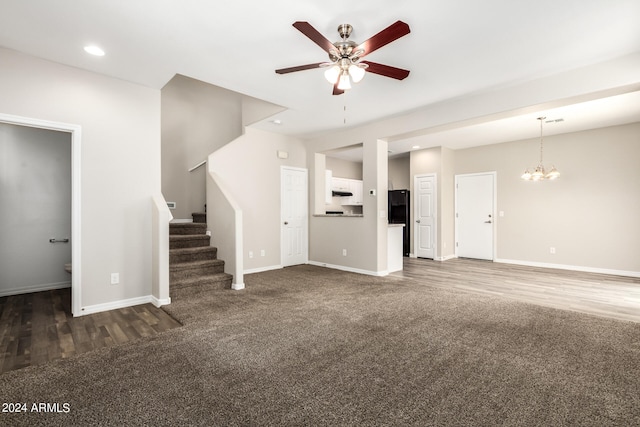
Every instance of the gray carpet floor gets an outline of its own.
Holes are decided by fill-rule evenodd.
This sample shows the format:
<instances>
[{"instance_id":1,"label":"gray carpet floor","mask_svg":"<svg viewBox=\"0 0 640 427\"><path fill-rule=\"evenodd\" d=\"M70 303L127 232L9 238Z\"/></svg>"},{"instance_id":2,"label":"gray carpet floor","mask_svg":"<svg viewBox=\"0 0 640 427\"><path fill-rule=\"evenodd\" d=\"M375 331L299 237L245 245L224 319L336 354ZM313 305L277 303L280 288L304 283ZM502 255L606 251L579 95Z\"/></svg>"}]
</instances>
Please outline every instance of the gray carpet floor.
<instances>
[{"instance_id":1,"label":"gray carpet floor","mask_svg":"<svg viewBox=\"0 0 640 427\"><path fill-rule=\"evenodd\" d=\"M47 364L0 375L0 393L3 402L38 402L68 404L68 413L0 413L0 425L20 426L121 425L294 425L581 426L640 425L640 324L526 304L500 298L429 287L410 279L370 277L311 266L300 266L245 276L245 291L181 292L166 310L185 326L152 337Z\"/></svg>"}]
</instances>

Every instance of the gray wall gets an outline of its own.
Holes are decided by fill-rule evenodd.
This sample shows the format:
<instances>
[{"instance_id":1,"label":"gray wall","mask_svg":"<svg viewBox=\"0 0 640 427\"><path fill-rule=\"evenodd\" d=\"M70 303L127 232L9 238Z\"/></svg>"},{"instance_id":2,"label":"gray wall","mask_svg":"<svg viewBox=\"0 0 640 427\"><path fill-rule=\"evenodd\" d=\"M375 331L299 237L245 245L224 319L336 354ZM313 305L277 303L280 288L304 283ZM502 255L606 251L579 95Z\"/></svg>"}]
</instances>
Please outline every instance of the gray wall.
<instances>
[{"instance_id":1,"label":"gray wall","mask_svg":"<svg viewBox=\"0 0 640 427\"><path fill-rule=\"evenodd\" d=\"M71 243L49 243L50 238L71 238L71 135L67 133L0 123L0 158L2 162L0 169L0 237L0 296L70 286L70 276L64 269L64 264L71 262Z\"/></svg>"},{"instance_id":2,"label":"gray wall","mask_svg":"<svg viewBox=\"0 0 640 427\"><path fill-rule=\"evenodd\" d=\"M504 212L504 217L497 217L497 258L504 260L523 261L632 272L640 272L640 189L640 123L604 128L581 132L545 137L544 161L548 165L555 164L562 175L557 181L525 182L519 178L524 168L536 162L539 141L535 139L455 151L455 174L461 174L495 170L497 174L497 209ZM556 254L549 254L552 246L556 248Z\"/></svg>"},{"instance_id":3,"label":"gray wall","mask_svg":"<svg viewBox=\"0 0 640 427\"><path fill-rule=\"evenodd\" d=\"M537 162L538 139L497 144L454 151L441 147L411 152L411 174L437 173L438 180L438 257L447 258L455 254L455 190L453 180L456 174L497 171L497 214L502 210L504 217L496 216L496 248L498 261L601 270L616 272L640 272L640 223L640 200L638 186L640 179L640 123L553 136L545 137L545 164L556 164L562 175L557 181L525 182L519 178L524 168ZM556 248L556 254L550 254L550 247Z\"/></svg>"},{"instance_id":4,"label":"gray wall","mask_svg":"<svg viewBox=\"0 0 640 427\"><path fill-rule=\"evenodd\" d=\"M0 112L12 115L79 125L82 131L80 180L81 248L81 306L105 309L106 305L151 296L151 196L160 192L160 91L97 74L39 59L0 47ZM110 276L114 271L120 273L120 284L110 285Z\"/></svg>"},{"instance_id":5,"label":"gray wall","mask_svg":"<svg viewBox=\"0 0 640 427\"><path fill-rule=\"evenodd\" d=\"M177 74L162 90L162 128L162 192L167 202L176 202L177 208L171 212L175 219L191 218L191 213L204 211L206 193L205 189L206 167L201 167L192 172L187 171L206 159L208 155L241 135L243 131L242 120L242 96L237 93Z\"/></svg>"},{"instance_id":6,"label":"gray wall","mask_svg":"<svg viewBox=\"0 0 640 427\"><path fill-rule=\"evenodd\" d=\"M408 154L403 156L390 159L388 161L389 190L395 190L410 189L411 185L410 164L410 157Z\"/></svg>"},{"instance_id":7,"label":"gray wall","mask_svg":"<svg viewBox=\"0 0 640 427\"><path fill-rule=\"evenodd\" d=\"M331 170L333 177L346 178L353 179L362 180L363 174L363 166L362 162L356 162L338 158L329 156L326 156L326 169Z\"/></svg>"},{"instance_id":8,"label":"gray wall","mask_svg":"<svg viewBox=\"0 0 640 427\"><path fill-rule=\"evenodd\" d=\"M243 218L243 248L244 270L254 271L279 267L281 263L281 215L281 184L281 166L306 168L306 149L303 143L296 138L248 128L244 135L214 153L210 158L211 166L223 180L242 210ZM277 151L287 151L288 159L280 159L277 155ZM213 242L215 244L217 232L214 224L208 224L212 228ZM249 252L253 252L253 258L249 258ZM264 249L264 257L260 254Z\"/></svg>"}]
</instances>

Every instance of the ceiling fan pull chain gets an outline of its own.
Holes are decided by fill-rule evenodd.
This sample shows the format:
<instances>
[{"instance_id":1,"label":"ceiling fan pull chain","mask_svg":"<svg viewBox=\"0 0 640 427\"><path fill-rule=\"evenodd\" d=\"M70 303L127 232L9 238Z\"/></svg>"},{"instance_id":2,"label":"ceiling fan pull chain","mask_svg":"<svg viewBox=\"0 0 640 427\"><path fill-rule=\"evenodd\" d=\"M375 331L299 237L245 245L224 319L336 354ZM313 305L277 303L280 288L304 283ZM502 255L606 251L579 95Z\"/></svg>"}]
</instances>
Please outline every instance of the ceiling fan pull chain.
<instances>
[{"instance_id":1,"label":"ceiling fan pull chain","mask_svg":"<svg viewBox=\"0 0 640 427\"><path fill-rule=\"evenodd\" d=\"M346 125L347 121L346 115L347 107L347 102L346 104L347 96L345 91L344 96L344 98L343 98L345 102L344 101L343 112L343 125Z\"/></svg>"}]
</instances>

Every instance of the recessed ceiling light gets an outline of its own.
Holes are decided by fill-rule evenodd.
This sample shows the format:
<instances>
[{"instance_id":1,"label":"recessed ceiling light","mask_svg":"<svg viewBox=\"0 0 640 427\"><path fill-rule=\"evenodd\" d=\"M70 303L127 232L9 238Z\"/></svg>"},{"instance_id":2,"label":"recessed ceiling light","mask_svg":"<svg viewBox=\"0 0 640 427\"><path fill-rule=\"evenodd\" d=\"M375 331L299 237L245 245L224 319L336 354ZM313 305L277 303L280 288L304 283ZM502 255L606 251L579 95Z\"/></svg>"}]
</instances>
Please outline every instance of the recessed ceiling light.
<instances>
[{"instance_id":1,"label":"recessed ceiling light","mask_svg":"<svg viewBox=\"0 0 640 427\"><path fill-rule=\"evenodd\" d=\"M412 146L412 149L418 149L421 147L419 145L416 145Z\"/></svg>"},{"instance_id":2,"label":"recessed ceiling light","mask_svg":"<svg viewBox=\"0 0 640 427\"><path fill-rule=\"evenodd\" d=\"M279 119L274 119L276 120L272 120L271 122L276 125L281 125L282 123L283 122Z\"/></svg>"},{"instance_id":3,"label":"recessed ceiling light","mask_svg":"<svg viewBox=\"0 0 640 427\"><path fill-rule=\"evenodd\" d=\"M92 55L97 56L103 56L106 54L105 53L102 49L97 46L93 45L89 45L91 46L85 46L84 49L86 52Z\"/></svg>"}]
</instances>

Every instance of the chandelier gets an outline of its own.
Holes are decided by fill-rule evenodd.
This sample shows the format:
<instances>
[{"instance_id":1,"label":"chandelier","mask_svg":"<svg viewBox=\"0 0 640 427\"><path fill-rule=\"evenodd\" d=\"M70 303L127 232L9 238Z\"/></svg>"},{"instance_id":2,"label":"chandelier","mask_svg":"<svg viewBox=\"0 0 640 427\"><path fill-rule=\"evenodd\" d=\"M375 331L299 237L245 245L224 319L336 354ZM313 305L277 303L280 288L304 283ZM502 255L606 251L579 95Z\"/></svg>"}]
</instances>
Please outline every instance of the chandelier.
<instances>
[{"instance_id":1,"label":"chandelier","mask_svg":"<svg viewBox=\"0 0 640 427\"><path fill-rule=\"evenodd\" d=\"M557 179L560 175L559 171L553 165L549 172L546 172L545 168L543 164L543 122L547 117L539 117L536 119L540 121L540 160L538 165L532 174L527 167L525 171L521 178L528 181L538 181L547 179L552 180Z\"/></svg>"}]
</instances>

